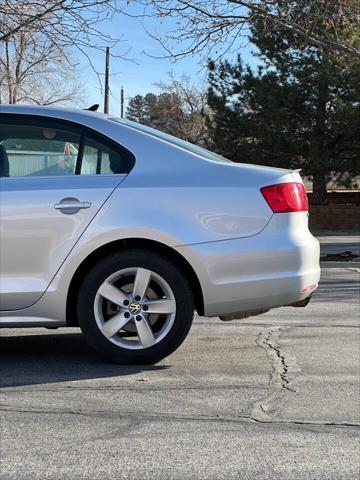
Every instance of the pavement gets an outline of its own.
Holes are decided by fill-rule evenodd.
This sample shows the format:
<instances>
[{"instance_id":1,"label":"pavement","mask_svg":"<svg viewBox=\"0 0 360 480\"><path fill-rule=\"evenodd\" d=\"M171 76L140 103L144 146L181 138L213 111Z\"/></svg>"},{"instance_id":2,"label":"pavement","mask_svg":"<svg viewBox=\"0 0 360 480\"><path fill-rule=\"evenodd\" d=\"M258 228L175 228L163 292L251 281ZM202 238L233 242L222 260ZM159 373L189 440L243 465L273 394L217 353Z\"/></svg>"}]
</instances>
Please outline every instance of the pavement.
<instances>
[{"instance_id":1,"label":"pavement","mask_svg":"<svg viewBox=\"0 0 360 480\"><path fill-rule=\"evenodd\" d=\"M321 248L321 255L329 255L341 253L346 251L350 251L353 254L358 257L360 256L360 231L359 234L341 234L341 235L332 233L326 234L320 234L316 236L320 242Z\"/></svg>"},{"instance_id":2,"label":"pavement","mask_svg":"<svg viewBox=\"0 0 360 480\"><path fill-rule=\"evenodd\" d=\"M8 329L2 332L0 366L1 395L0 480L98 480L116 479L123 480L213 480L228 479L325 480L358 479L360 472L360 432L359 373L360 369L359 262L328 262L323 264L321 284L307 308L282 308L244 321L222 322L214 318L196 317L190 334L178 351L157 365L150 367L125 367L102 362L87 346L78 330Z\"/></svg>"}]
</instances>

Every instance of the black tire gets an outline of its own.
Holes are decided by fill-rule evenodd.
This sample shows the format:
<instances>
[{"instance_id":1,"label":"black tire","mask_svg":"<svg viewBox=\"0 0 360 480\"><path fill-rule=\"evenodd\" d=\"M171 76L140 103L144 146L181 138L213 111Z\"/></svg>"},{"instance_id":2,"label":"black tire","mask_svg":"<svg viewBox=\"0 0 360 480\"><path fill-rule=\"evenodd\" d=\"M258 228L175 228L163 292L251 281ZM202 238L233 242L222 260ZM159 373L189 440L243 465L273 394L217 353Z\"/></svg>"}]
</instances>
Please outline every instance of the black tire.
<instances>
[{"instance_id":1,"label":"black tire","mask_svg":"<svg viewBox=\"0 0 360 480\"><path fill-rule=\"evenodd\" d=\"M153 364L168 356L178 348L186 337L191 327L194 313L194 303L192 291L188 281L180 270L172 262L158 254L147 250L135 249L111 254L98 262L86 275L80 287L77 299L77 316L80 327L87 341L100 355L113 362L123 364ZM154 345L140 350L133 350L116 345L106 338L102 333L96 322L94 311L94 301L99 288L110 275L120 270L135 267L141 267L152 271L161 276L169 285L173 293L176 304L175 320L165 338Z\"/></svg>"}]
</instances>

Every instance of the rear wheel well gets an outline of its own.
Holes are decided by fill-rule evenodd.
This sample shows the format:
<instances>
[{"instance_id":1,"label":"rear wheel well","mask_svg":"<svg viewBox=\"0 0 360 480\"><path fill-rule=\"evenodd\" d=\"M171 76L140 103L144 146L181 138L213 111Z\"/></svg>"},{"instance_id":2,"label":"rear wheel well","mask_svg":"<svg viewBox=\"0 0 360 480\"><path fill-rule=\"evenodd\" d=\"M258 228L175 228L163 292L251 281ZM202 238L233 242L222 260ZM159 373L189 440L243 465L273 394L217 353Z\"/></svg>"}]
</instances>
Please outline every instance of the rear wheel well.
<instances>
[{"instance_id":1,"label":"rear wheel well","mask_svg":"<svg viewBox=\"0 0 360 480\"><path fill-rule=\"evenodd\" d=\"M78 267L70 283L67 297L66 316L68 326L78 326L78 322L76 314L76 299L79 288L83 278L87 273L96 263L100 259L112 253L132 249L144 249L152 252L156 252L162 255L174 263L182 272L189 281L193 293L195 308L199 315L204 314L204 301L201 286L198 278L192 267L184 257L173 249L161 243L155 241L144 239L126 239L115 241L100 247L89 255Z\"/></svg>"}]
</instances>

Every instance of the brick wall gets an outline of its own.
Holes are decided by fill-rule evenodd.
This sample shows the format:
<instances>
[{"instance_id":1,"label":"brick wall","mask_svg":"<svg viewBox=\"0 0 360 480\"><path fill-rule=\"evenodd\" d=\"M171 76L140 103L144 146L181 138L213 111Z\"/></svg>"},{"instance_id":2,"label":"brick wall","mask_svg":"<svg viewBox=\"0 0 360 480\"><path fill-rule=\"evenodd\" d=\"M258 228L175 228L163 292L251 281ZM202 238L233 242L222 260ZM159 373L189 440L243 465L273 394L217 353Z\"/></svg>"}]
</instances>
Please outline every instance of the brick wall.
<instances>
[{"instance_id":1,"label":"brick wall","mask_svg":"<svg viewBox=\"0 0 360 480\"><path fill-rule=\"evenodd\" d=\"M340 205L334 204L325 206L310 205L309 227L312 232L330 231L349 232L360 233L360 205Z\"/></svg>"},{"instance_id":2,"label":"brick wall","mask_svg":"<svg viewBox=\"0 0 360 480\"><path fill-rule=\"evenodd\" d=\"M360 191L339 191L337 192L328 192L327 196L329 204L345 204L360 205ZM313 195L311 191L307 193L310 205L312 202L312 197Z\"/></svg>"}]
</instances>

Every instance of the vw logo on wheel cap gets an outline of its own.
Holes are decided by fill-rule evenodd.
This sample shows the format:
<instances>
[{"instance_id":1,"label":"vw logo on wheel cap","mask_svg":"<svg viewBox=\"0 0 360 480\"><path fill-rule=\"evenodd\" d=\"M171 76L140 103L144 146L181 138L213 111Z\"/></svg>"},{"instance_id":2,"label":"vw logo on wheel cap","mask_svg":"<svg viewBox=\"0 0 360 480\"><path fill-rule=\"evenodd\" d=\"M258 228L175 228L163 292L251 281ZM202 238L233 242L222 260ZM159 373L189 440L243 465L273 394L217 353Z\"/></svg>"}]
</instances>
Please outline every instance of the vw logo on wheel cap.
<instances>
[{"instance_id":1,"label":"vw logo on wheel cap","mask_svg":"<svg viewBox=\"0 0 360 480\"><path fill-rule=\"evenodd\" d=\"M141 308L141 305L137 303L133 302L134 303L131 303L129 307L129 311L134 315L140 312Z\"/></svg>"}]
</instances>

